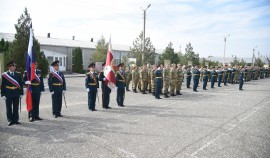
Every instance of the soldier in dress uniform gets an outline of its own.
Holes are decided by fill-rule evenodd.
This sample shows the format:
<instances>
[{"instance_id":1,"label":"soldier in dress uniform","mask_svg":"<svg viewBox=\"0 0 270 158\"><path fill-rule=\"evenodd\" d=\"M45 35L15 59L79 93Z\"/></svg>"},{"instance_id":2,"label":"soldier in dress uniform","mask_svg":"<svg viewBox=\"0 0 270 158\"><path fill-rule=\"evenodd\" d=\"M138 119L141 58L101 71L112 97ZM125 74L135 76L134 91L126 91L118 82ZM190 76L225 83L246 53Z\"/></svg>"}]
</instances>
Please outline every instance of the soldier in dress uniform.
<instances>
[{"instance_id":1,"label":"soldier in dress uniform","mask_svg":"<svg viewBox=\"0 0 270 158\"><path fill-rule=\"evenodd\" d=\"M234 84L235 82L234 77L235 79L235 74L236 70L234 66L233 65L231 72L231 84Z\"/></svg>"},{"instance_id":2,"label":"soldier in dress uniform","mask_svg":"<svg viewBox=\"0 0 270 158\"><path fill-rule=\"evenodd\" d=\"M59 70L59 64L58 66L59 61L57 60L50 65L54 67L53 68L51 72L49 74L48 83L49 89L51 93L52 97L52 111L54 118L60 117L64 117L61 115L62 103L62 94L63 96L66 90L66 84L64 74L60 71Z\"/></svg>"},{"instance_id":3,"label":"soldier in dress uniform","mask_svg":"<svg viewBox=\"0 0 270 158\"><path fill-rule=\"evenodd\" d=\"M177 78L176 73L176 65L174 64L173 63L170 71L170 96L176 96L174 92L175 92L176 80L176 76Z\"/></svg>"},{"instance_id":4,"label":"soldier in dress uniform","mask_svg":"<svg viewBox=\"0 0 270 158\"><path fill-rule=\"evenodd\" d=\"M147 94L146 91L147 82L148 78L147 65L148 64L144 64L141 71L140 72L141 87L141 93L143 94Z\"/></svg>"},{"instance_id":5,"label":"soldier in dress uniform","mask_svg":"<svg viewBox=\"0 0 270 158\"><path fill-rule=\"evenodd\" d=\"M227 86L228 78L229 72L228 67L226 64L223 70L224 76L223 74L224 78L224 86Z\"/></svg>"},{"instance_id":6,"label":"soldier in dress uniform","mask_svg":"<svg viewBox=\"0 0 270 158\"><path fill-rule=\"evenodd\" d=\"M104 63L102 64L103 70L103 71L101 71L98 77L98 80L101 81L102 97L102 107L105 109L111 109L110 105L109 107L110 97L111 89L107 86L106 82L108 82L104 74L104 68L104 67L106 63Z\"/></svg>"},{"instance_id":7,"label":"soldier in dress uniform","mask_svg":"<svg viewBox=\"0 0 270 158\"><path fill-rule=\"evenodd\" d=\"M44 83L42 75L42 71L37 69L38 65L38 64L35 60L34 64L35 68L35 77L31 82L30 79L28 76L27 71L25 71L24 76L24 80L25 84L30 85L31 85L32 93L31 91L32 97L32 109L28 114L29 121L32 122L35 120L41 120L43 119L39 117L39 108L41 92L44 92Z\"/></svg>"},{"instance_id":8,"label":"soldier in dress uniform","mask_svg":"<svg viewBox=\"0 0 270 158\"><path fill-rule=\"evenodd\" d=\"M117 92L117 96L116 101L117 99L118 106L123 107L124 107L125 90L125 88L126 84L125 86L126 79L125 72L123 70L124 65L125 64L121 63L117 66L119 67L119 71L117 71L116 76L116 82Z\"/></svg>"},{"instance_id":9,"label":"soldier in dress uniform","mask_svg":"<svg viewBox=\"0 0 270 158\"><path fill-rule=\"evenodd\" d=\"M199 81L200 73L200 72L197 65L196 65L194 69L193 70L193 90L194 92L198 92L197 89Z\"/></svg>"},{"instance_id":10,"label":"soldier in dress uniform","mask_svg":"<svg viewBox=\"0 0 270 158\"><path fill-rule=\"evenodd\" d=\"M160 98L160 94L162 85L162 74L160 65L157 65L157 70L155 72L155 98L157 99L163 99L161 98Z\"/></svg>"},{"instance_id":11,"label":"soldier in dress uniform","mask_svg":"<svg viewBox=\"0 0 270 158\"><path fill-rule=\"evenodd\" d=\"M162 72L163 76L163 93L165 98L166 98L170 97L168 95L169 92L168 91L170 83L170 65L168 64L166 64L166 66L163 70L163 74Z\"/></svg>"},{"instance_id":12,"label":"soldier in dress uniform","mask_svg":"<svg viewBox=\"0 0 270 158\"><path fill-rule=\"evenodd\" d=\"M182 84L184 75L183 74L182 65L180 64L176 65L178 66L176 70L177 74L176 85L176 95L182 95L180 91L181 91Z\"/></svg>"},{"instance_id":13,"label":"soldier in dress uniform","mask_svg":"<svg viewBox=\"0 0 270 158\"><path fill-rule=\"evenodd\" d=\"M139 80L139 74L137 66L135 65L132 71L132 88L134 93L137 93L137 88Z\"/></svg>"},{"instance_id":14,"label":"soldier in dress uniform","mask_svg":"<svg viewBox=\"0 0 270 158\"><path fill-rule=\"evenodd\" d=\"M186 84L187 88L190 88L191 79L192 75L191 70L191 66L189 66L187 67L186 76Z\"/></svg>"},{"instance_id":15,"label":"soldier in dress uniform","mask_svg":"<svg viewBox=\"0 0 270 158\"><path fill-rule=\"evenodd\" d=\"M218 77L217 76L218 80L218 87L223 87L221 85L223 70L222 72L221 67L218 67L217 73Z\"/></svg>"},{"instance_id":16,"label":"soldier in dress uniform","mask_svg":"<svg viewBox=\"0 0 270 158\"><path fill-rule=\"evenodd\" d=\"M243 90L243 87L242 89L244 82L244 74L245 68L243 65L243 67L239 69L239 90Z\"/></svg>"},{"instance_id":17,"label":"soldier in dress uniform","mask_svg":"<svg viewBox=\"0 0 270 158\"><path fill-rule=\"evenodd\" d=\"M132 79L132 75L129 67L126 67L125 73L126 75L126 91L130 91L129 88L130 82Z\"/></svg>"},{"instance_id":18,"label":"soldier in dress uniform","mask_svg":"<svg viewBox=\"0 0 270 158\"><path fill-rule=\"evenodd\" d=\"M4 99L6 103L6 111L8 123L8 126L10 126L14 124L20 124L19 119L19 103L21 98L23 94L23 87L22 76L20 72L15 71L16 69L16 65L14 61L9 61L11 62L8 62L6 66L7 66L9 70L8 71L3 73L2 76L1 93L1 97L4 97Z\"/></svg>"},{"instance_id":19,"label":"soldier in dress uniform","mask_svg":"<svg viewBox=\"0 0 270 158\"><path fill-rule=\"evenodd\" d=\"M208 80L208 75L209 73L207 69L207 66L204 66L203 69L203 90L208 90L206 88Z\"/></svg>"},{"instance_id":20,"label":"soldier in dress uniform","mask_svg":"<svg viewBox=\"0 0 270 158\"><path fill-rule=\"evenodd\" d=\"M211 72L211 88L214 88L215 81L216 73L215 68L213 65Z\"/></svg>"}]
</instances>

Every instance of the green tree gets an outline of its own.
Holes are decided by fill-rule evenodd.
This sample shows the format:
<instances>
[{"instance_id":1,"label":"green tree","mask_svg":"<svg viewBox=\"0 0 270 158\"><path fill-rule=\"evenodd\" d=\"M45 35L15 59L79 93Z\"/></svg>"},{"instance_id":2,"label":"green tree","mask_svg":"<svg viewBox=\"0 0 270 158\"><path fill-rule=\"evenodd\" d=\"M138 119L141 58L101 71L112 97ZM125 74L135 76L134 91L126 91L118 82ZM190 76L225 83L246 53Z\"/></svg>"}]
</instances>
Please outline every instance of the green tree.
<instances>
[{"instance_id":1,"label":"green tree","mask_svg":"<svg viewBox=\"0 0 270 158\"><path fill-rule=\"evenodd\" d=\"M17 65L17 71L23 72L25 70L26 64L26 60L28 48L30 29L31 20L30 15L27 10L27 8L26 7L23 13L18 20L18 22L15 26L16 32L14 41L13 41L9 47L9 50L7 55L9 59L11 59L15 61ZM38 63L41 56L42 58L42 54L40 51L40 45L39 43L35 38L33 33L33 46L34 58ZM44 72L48 72L48 61L43 63L47 65L42 65L42 66L39 64L41 68L42 67L43 74L44 76L48 75Z\"/></svg>"},{"instance_id":2,"label":"green tree","mask_svg":"<svg viewBox=\"0 0 270 158\"><path fill-rule=\"evenodd\" d=\"M174 52L173 44L170 42L164 51L161 55L160 57L159 55L159 63L162 63L164 66L164 60L170 60L170 63L178 64L179 63L179 59L178 54Z\"/></svg>"},{"instance_id":3,"label":"green tree","mask_svg":"<svg viewBox=\"0 0 270 158\"><path fill-rule=\"evenodd\" d=\"M143 43L143 32L142 32L138 35L140 36L136 38L134 42L133 40L133 47L129 49L132 51L128 54L128 58L136 58L137 65L140 66L144 63L142 63ZM145 63L155 64L155 49L149 37L148 36L145 40L145 52L144 59Z\"/></svg>"},{"instance_id":4,"label":"green tree","mask_svg":"<svg viewBox=\"0 0 270 158\"><path fill-rule=\"evenodd\" d=\"M234 56L232 57L234 57L232 62L230 64L234 66L235 65L239 64L239 61L236 55Z\"/></svg>"},{"instance_id":5,"label":"green tree","mask_svg":"<svg viewBox=\"0 0 270 158\"><path fill-rule=\"evenodd\" d=\"M72 51L73 59L72 57L73 69L72 67L73 72L82 73L83 71L83 67L82 62L83 64L82 55L82 51L80 47L76 47L78 48L74 48Z\"/></svg>"},{"instance_id":6,"label":"green tree","mask_svg":"<svg viewBox=\"0 0 270 158\"><path fill-rule=\"evenodd\" d=\"M108 43L106 43L106 41L104 37L105 36L101 36L101 38L99 39L97 43L95 52L93 54L91 60L90 58L90 62L105 62L106 60L108 48Z\"/></svg>"},{"instance_id":7,"label":"green tree","mask_svg":"<svg viewBox=\"0 0 270 158\"><path fill-rule=\"evenodd\" d=\"M199 54L195 54L195 53L192 46L191 47L191 43L189 43L186 45L184 57L185 59L186 64L185 62L186 65L188 61L192 61L193 63L193 65L199 65L200 63Z\"/></svg>"},{"instance_id":8,"label":"green tree","mask_svg":"<svg viewBox=\"0 0 270 158\"><path fill-rule=\"evenodd\" d=\"M256 57L255 63L257 66L262 67L264 66L264 62L262 61L260 57L258 57L257 59Z\"/></svg>"},{"instance_id":9,"label":"green tree","mask_svg":"<svg viewBox=\"0 0 270 158\"><path fill-rule=\"evenodd\" d=\"M37 60L38 62L38 69L42 70L42 73L43 77L46 77L48 73L49 69L49 64L47 59L43 51L41 51L38 55L37 57L36 55L36 59L39 59Z\"/></svg>"},{"instance_id":10,"label":"green tree","mask_svg":"<svg viewBox=\"0 0 270 158\"><path fill-rule=\"evenodd\" d=\"M239 61L239 65L241 66L245 66L246 64L246 63L243 58L240 60Z\"/></svg>"}]
</instances>

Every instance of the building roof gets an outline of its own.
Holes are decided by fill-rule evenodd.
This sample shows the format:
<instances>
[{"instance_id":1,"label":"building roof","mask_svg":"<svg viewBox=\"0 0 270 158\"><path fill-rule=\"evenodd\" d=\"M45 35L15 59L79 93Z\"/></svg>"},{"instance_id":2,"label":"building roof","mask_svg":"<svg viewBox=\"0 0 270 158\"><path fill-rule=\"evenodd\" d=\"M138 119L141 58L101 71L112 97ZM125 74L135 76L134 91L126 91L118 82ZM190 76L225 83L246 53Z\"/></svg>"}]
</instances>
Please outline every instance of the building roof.
<instances>
[{"instance_id":1,"label":"building roof","mask_svg":"<svg viewBox=\"0 0 270 158\"><path fill-rule=\"evenodd\" d=\"M50 38L38 36L35 36L35 37L39 42L41 45L56 46L73 47L77 47L95 49L96 47L96 42L85 41L66 39L54 38ZM4 40L12 42L15 38L15 34L11 33L1 33L0 31L0 39L2 39L3 37ZM126 45L112 44L112 46L113 50L124 51L130 51L130 46Z\"/></svg>"}]
</instances>

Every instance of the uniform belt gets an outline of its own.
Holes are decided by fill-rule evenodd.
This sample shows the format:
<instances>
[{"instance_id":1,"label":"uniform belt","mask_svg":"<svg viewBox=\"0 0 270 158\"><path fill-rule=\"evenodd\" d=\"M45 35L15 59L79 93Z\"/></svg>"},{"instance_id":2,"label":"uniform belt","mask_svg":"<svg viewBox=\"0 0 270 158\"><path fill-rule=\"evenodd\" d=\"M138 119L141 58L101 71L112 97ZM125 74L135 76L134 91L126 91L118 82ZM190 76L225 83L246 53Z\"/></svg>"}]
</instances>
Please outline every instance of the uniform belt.
<instances>
[{"instance_id":1,"label":"uniform belt","mask_svg":"<svg viewBox=\"0 0 270 158\"><path fill-rule=\"evenodd\" d=\"M234 73L236 72L231 72Z\"/></svg>"},{"instance_id":2,"label":"uniform belt","mask_svg":"<svg viewBox=\"0 0 270 158\"><path fill-rule=\"evenodd\" d=\"M198 76L200 74L193 74L194 76Z\"/></svg>"},{"instance_id":3,"label":"uniform belt","mask_svg":"<svg viewBox=\"0 0 270 158\"><path fill-rule=\"evenodd\" d=\"M125 80L119 80L117 81L124 82L125 82Z\"/></svg>"},{"instance_id":4,"label":"uniform belt","mask_svg":"<svg viewBox=\"0 0 270 158\"><path fill-rule=\"evenodd\" d=\"M218 74L220 76L223 74Z\"/></svg>"},{"instance_id":5,"label":"uniform belt","mask_svg":"<svg viewBox=\"0 0 270 158\"><path fill-rule=\"evenodd\" d=\"M37 83L31 83L32 86L39 86L41 84Z\"/></svg>"},{"instance_id":6,"label":"uniform belt","mask_svg":"<svg viewBox=\"0 0 270 158\"><path fill-rule=\"evenodd\" d=\"M62 86L62 84L60 83L54 83L51 85L56 86Z\"/></svg>"},{"instance_id":7,"label":"uniform belt","mask_svg":"<svg viewBox=\"0 0 270 158\"><path fill-rule=\"evenodd\" d=\"M202 75L205 76L209 76L207 75Z\"/></svg>"},{"instance_id":8,"label":"uniform belt","mask_svg":"<svg viewBox=\"0 0 270 158\"><path fill-rule=\"evenodd\" d=\"M6 86L7 89L12 89L13 90L18 88L19 87L11 86Z\"/></svg>"},{"instance_id":9,"label":"uniform belt","mask_svg":"<svg viewBox=\"0 0 270 158\"><path fill-rule=\"evenodd\" d=\"M98 85L95 83L88 83L88 85Z\"/></svg>"},{"instance_id":10,"label":"uniform belt","mask_svg":"<svg viewBox=\"0 0 270 158\"><path fill-rule=\"evenodd\" d=\"M155 77L158 78L163 78L161 77Z\"/></svg>"},{"instance_id":11,"label":"uniform belt","mask_svg":"<svg viewBox=\"0 0 270 158\"><path fill-rule=\"evenodd\" d=\"M211 76L215 76L217 75L213 75Z\"/></svg>"}]
</instances>

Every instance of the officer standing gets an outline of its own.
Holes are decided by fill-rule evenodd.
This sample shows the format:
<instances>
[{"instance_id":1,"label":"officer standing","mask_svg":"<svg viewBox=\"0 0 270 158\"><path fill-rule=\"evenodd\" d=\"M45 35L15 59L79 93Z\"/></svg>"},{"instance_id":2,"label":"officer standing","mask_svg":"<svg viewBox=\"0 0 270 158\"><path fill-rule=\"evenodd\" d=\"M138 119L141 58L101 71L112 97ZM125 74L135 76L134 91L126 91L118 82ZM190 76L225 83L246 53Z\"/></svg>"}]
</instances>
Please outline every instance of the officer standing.
<instances>
[{"instance_id":1,"label":"officer standing","mask_svg":"<svg viewBox=\"0 0 270 158\"><path fill-rule=\"evenodd\" d=\"M215 81L216 73L215 68L213 65L211 72L211 88L214 88Z\"/></svg>"},{"instance_id":2,"label":"officer standing","mask_svg":"<svg viewBox=\"0 0 270 158\"><path fill-rule=\"evenodd\" d=\"M155 75L155 71L157 70L157 66L155 64L154 66L151 70L151 75L150 73L151 77L151 91L153 96L155 96L155 80L156 76Z\"/></svg>"},{"instance_id":3,"label":"officer standing","mask_svg":"<svg viewBox=\"0 0 270 158\"><path fill-rule=\"evenodd\" d=\"M183 76L182 65L180 64L176 65L178 66L176 70L177 74L176 85L176 95L182 95L180 91L181 91L182 84L183 80Z\"/></svg>"},{"instance_id":4,"label":"officer standing","mask_svg":"<svg viewBox=\"0 0 270 158\"><path fill-rule=\"evenodd\" d=\"M223 70L224 76L224 86L227 86L228 78L229 73L227 65L226 64Z\"/></svg>"},{"instance_id":5,"label":"officer standing","mask_svg":"<svg viewBox=\"0 0 270 158\"><path fill-rule=\"evenodd\" d=\"M66 90L66 85L65 78L63 73L59 71L59 61L57 60L50 64L54 67L53 68L49 75L48 82L49 89L51 93L52 97L52 113L54 117L55 118L59 117L63 117L63 115L61 115L62 103L62 94L63 96Z\"/></svg>"},{"instance_id":6,"label":"officer standing","mask_svg":"<svg viewBox=\"0 0 270 158\"><path fill-rule=\"evenodd\" d=\"M221 67L218 67L217 73L218 77L218 87L223 87L221 85L223 70L222 72Z\"/></svg>"},{"instance_id":7,"label":"officer standing","mask_svg":"<svg viewBox=\"0 0 270 158\"><path fill-rule=\"evenodd\" d=\"M95 74L95 65L96 64L92 63L88 66L89 70L89 73L87 73L85 81L85 87L88 93L88 106L89 110L94 111L98 111L95 109L96 103L96 98L98 94L98 90L99 86L98 81L98 76L96 72Z\"/></svg>"},{"instance_id":8,"label":"officer standing","mask_svg":"<svg viewBox=\"0 0 270 158\"><path fill-rule=\"evenodd\" d=\"M6 66L7 66L9 70L8 71L3 73L2 76L1 93L1 97L5 97L4 98L6 102L6 111L8 123L8 126L11 126L13 124L20 124L19 119L19 101L21 98L23 94L23 87L22 76L20 72L16 72L16 65L14 61L9 61L11 62L8 62Z\"/></svg>"},{"instance_id":9,"label":"officer standing","mask_svg":"<svg viewBox=\"0 0 270 158\"><path fill-rule=\"evenodd\" d=\"M160 65L157 65L157 70L155 72L155 98L157 99L163 99L161 98L160 98L160 94L162 85L162 74Z\"/></svg>"},{"instance_id":10,"label":"officer standing","mask_svg":"<svg viewBox=\"0 0 270 158\"><path fill-rule=\"evenodd\" d=\"M135 65L133 70L132 71L132 88L134 93L137 93L137 88L139 80L139 74L137 66Z\"/></svg>"},{"instance_id":11,"label":"officer standing","mask_svg":"<svg viewBox=\"0 0 270 158\"><path fill-rule=\"evenodd\" d=\"M116 76L116 82L117 92L117 96L116 101L117 99L118 106L123 107L124 107L125 90L125 87L126 77L124 72L123 69L124 64L122 63L121 63L117 66L119 67L119 71L117 71Z\"/></svg>"},{"instance_id":12,"label":"officer standing","mask_svg":"<svg viewBox=\"0 0 270 158\"><path fill-rule=\"evenodd\" d=\"M190 88L191 78L192 74L191 73L191 66L189 66L187 67L186 78L186 84L187 88Z\"/></svg>"},{"instance_id":13,"label":"officer standing","mask_svg":"<svg viewBox=\"0 0 270 158\"><path fill-rule=\"evenodd\" d=\"M176 65L174 64L173 63L170 71L170 96L176 96L174 92L175 92L176 80L176 76L177 78L176 73Z\"/></svg>"},{"instance_id":14,"label":"officer standing","mask_svg":"<svg viewBox=\"0 0 270 158\"><path fill-rule=\"evenodd\" d=\"M30 83L32 91L31 93L32 95L32 109L33 110L29 111L28 117L30 122L33 122L35 120L43 120L43 119L39 117L39 108L41 92L44 92L44 83L42 75L42 71L37 69L38 65L38 64L35 60L34 64L35 68L35 77L31 82L27 74L27 70L26 72L25 70L24 79L25 84L29 85Z\"/></svg>"},{"instance_id":15,"label":"officer standing","mask_svg":"<svg viewBox=\"0 0 270 158\"><path fill-rule=\"evenodd\" d=\"M236 70L234 66L233 65L231 72L231 84L234 84L235 82L234 77L235 79L235 74Z\"/></svg>"},{"instance_id":16,"label":"officer standing","mask_svg":"<svg viewBox=\"0 0 270 158\"><path fill-rule=\"evenodd\" d=\"M196 65L193 71L193 90L194 92L198 92L197 89L199 81L200 73L199 69L198 71L198 66Z\"/></svg>"},{"instance_id":17,"label":"officer standing","mask_svg":"<svg viewBox=\"0 0 270 158\"><path fill-rule=\"evenodd\" d=\"M130 82L132 78L132 75L129 67L126 67L125 73L126 75L126 91L130 91L129 88Z\"/></svg>"},{"instance_id":18,"label":"officer standing","mask_svg":"<svg viewBox=\"0 0 270 158\"><path fill-rule=\"evenodd\" d=\"M104 69L105 63L103 63L102 66L103 67L103 71L100 72L99 77L98 76L99 81L101 81L102 97L102 107L105 109L111 109L111 107L109 107L110 97L111 90L106 84L107 81L105 80L107 80L105 76L104 75Z\"/></svg>"},{"instance_id":19,"label":"officer standing","mask_svg":"<svg viewBox=\"0 0 270 158\"><path fill-rule=\"evenodd\" d=\"M239 74L239 90L243 91L242 90L244 89L242 89L244 82L244 70L245 72L244 66L240 69Z\"/></svg>"},{"instance_id":20,"label":"officer standing","mask_svg":"<svg viewBox=\"0 0 270 158\"><path fill-rule=\"evenodd\" d=\"M208 80L208 76L209 72L207 70L207 66L204 66L203 69L203 90L208 90L206 88Z\"/></svg>"},{"instance_id":21,"label":"officer standing","mask_svg":"<svg viewBox=\"0 0 270 158\"><path fill-rule=\"evenodd\" d=\"M140 72L140 76L141 86L141 90L142 94L147 94L146 91L147 82L148 78L147 66L148 65L144 64L141 71Z\"/></svg>"},{"instance_id":22,"label":"officer standing","mask_svg":"<svg viewBox=\"0 0 270 158\"><path fill-rule=\"evenodd\" d=\"M163 76L163 93L165 98L168 98L169 97L168 94L169 93L168 90L170 83L170 65L168 64L166 64L166 66L163 70L163 74L162 72Z\"/></svg>"}]
</instances>

